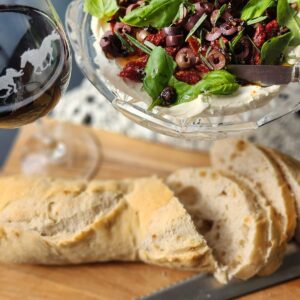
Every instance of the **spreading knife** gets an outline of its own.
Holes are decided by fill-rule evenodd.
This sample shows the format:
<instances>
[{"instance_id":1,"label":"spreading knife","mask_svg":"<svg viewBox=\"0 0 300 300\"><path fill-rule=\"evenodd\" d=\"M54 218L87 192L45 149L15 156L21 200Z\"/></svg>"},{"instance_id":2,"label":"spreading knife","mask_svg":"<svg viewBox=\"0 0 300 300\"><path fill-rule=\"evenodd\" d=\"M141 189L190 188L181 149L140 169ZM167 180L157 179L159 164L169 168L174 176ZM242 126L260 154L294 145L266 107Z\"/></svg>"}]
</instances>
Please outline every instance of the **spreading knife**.
<instances>
[{"instance_id":1,"label":"spreading knife","mask_svg":"<svg viewBox=\"0 0 300 300\"><path fill-rule=\"evenodd\" d=\"M231 73L235 75L239 79L244 80L251 83L255 83L259 84L263 86L278 85L286 85L292 82L300 82L300 62L292 66L276 65L228 65L227 69Z\"/></svg>"},{"instance_id":2,"label":"spreading knife","mask_svg":"<svg viewBox=\"0 0 300 300\"><path fill-rule=\"evenodd\" d=\"M234 299L245 295L251 293L298 278L300 278L300 247L295 244L290 244L282 267L276 272L273 275L265 277L257 277L247 281L233 281L226 285L222 285L216 282L216 280L211 276L199 275L154 293L153 294L140 299L141 300L225 300Z\"/></svg>"}]
</instances>

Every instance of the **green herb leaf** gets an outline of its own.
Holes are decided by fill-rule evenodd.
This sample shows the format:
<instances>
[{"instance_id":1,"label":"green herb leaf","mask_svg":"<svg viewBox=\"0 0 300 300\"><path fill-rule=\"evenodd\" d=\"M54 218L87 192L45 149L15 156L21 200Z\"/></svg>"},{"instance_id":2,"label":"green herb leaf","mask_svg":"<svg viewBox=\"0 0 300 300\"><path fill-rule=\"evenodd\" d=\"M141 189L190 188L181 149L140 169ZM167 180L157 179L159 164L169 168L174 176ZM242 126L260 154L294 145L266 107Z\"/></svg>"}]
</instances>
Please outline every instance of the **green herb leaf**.
<instances>
[{"instance_id":1,"label":"green herb leaf","mask_svg":"<svg viewBox=\"0 0 300 300\"><path fill-rule=\"evenodd\" d=\"M263 15L267 8L272 7L275 5L275 1L273 0L250 0L247 4L243 9L242 11L241 18L242 20L246 21L260 17Z\"/></svg>"},{"instance_id":2,"label":"green herb leaf","mask_svg":"<svg viewBox=\"0 0 300 300\"><path fill-rule=\"evenodd\" d=\"M236 81L236 77L227 71L223 70L219 70L217 71L213 71L209 73L197 84L203 93L207 94L220 95L229 95L233 93L239 89L239 85Z\"/></svg>"},{"instance_id":3,"label":"green herb leaf","mask_svg":"<svg viewBox=\"0 0 300 300\"><path fill-rule=\"evenodd\" d=\"M247 25L253 25L257 23L259 23L267 19L269 17L265 16L262 16L254 19L250 19L252 20L247 21Z\"/></svg>"},{"instance_id":4,"label":"green herb leaf","mask_svg":"<svg viewBox=\"0 0 300 300\"><path fill-rule=\"evenodd\" d=\"M225 50L226 48L226 46L222 37L220 38L219 39L219 43L221 47L222 50Z\"/></svg>"},{"instance_id":5,"label":"green herb leaf","mask_svg":"<svg viewBox=\"0 0 300 300\"><path fill-rule=\"evenodd\" d=\"M177 102L173 105L177 105L195 100L200 94L204 94L221 95L229 95L233 93L239 89L239 85L236 81L235 76L224 70L219 71L213 71L209 73L198 83L194 85L190 85L183 82L179 81L173 76L171 78L168 85L176 89L177 95Z\"/></svg>"},{"instance_id":6,"label":"green herb leaf","mask_svg":"<svg viewBox=\"0 0 300 300\"><path fill-rule=\"evenodd\" d=\"M293 46L296 46L300 44L300 19L297 15L297 12L291 8L287 0L278 0L277 13L277 18L278 22L281 26L285 26L290 29L293 35L293 38L290 44Z\"/></svg>"},{"instance_id":7,"label":"green herb leaf","mask_svg":"<svg viewBox=\"0 0 300 300\"><path fill-rule=\"evenodd\" d=\"M177 94L177 100L174 104L174 105L178 105L184 103L189 102L196 99L202 92L198 87L197 85L190 85L181 81L177 80L174 76L172 76L169 82L169 86L173 87L176 90Z\"/></svg>"},{"instance_id":8,"label":"green herb leaf","mask_svg":"<svg viewBox=\"0 0 300 300\"><path fill-rule=\"evenodd\" d=\"M223 4L220 9L219 8L218 14L216 18L215 23L213 25L215 26L220 17L221 17L227 8L227 4Z\"/></svg>"},{"instance_id":9,"label":"green herb leaf","mask_svg":"<svg viewBox=\"0 0 300 300\"><path fill-rule=\"evenodd\" d=\"M123 47L127 49L130 53L134 53L135 51L135 50L122 36L119 32L115 31L116 36L118 37L121 42Z\"/></svg>"},{"instance_id":10,"label":"green herb leaf","mask_svg":"<svg viewBox=\"0 0 300 300\"><path fill-rule=\"evenodd\" d=\"M285 35L275 37L265 42L261 50L261 56L262 64L269 65L276 65L282 63L282 60L290 42L292 38L292 34L290 33L283 34Z\"/></svg>"},{"instance_id":11,"label":"green herb leaf","mask_svg":"<svg viewBox=\"0 0 300 300\"><path fill-rule=\"evenodd\" d=\"M234 52L236 46L240 41L243 36L244 32L242 31L240 31L238 35L229 43L229 45L231 52Z\"/></svg>"},{"instance_id":12,"label":"green herb leaf","mask_svg":"<svg viewBox=\"0 0 300 300\"><path fill-rule=\"evenodd\" d=\"M139 27L152 26L156 28L162 28L171 25L178 12L179 8L182 3L182 0L152 0L151 2L134 10L130 13L125 16L122 20L123 22L133 26Z\"/></svg>"},{"instance_id":13,"label":"green herb leaf","mask_svg":"<svg viewBox=\"0 0 300 300\"><path fill-rule=\"evenodd\" d=\"M129 34L125 33L126 36L129 41L135 46L141 50L145 53L149 55L151 54L152 50L147 47L131 36Z\"/></svg>"},{"instance_id":14,"label":"green herb leaf","mask_svg":"<svg viewBox=\"0 0 300 300\"><path fill-rule=\"evenodd\" d=\"M197 30L202 24L205 20L207 18L207 14L203 14L202 16L197 22L191 30L186 38L185 42L186 41L197 31Z\"/></svg>"},{"instance_id":15,"label":"green herb leaf","mask_svg":"<svg viewBox=\"0 0 300 300\"><path fill-rule=\"evenodd\" d=\"M84 10L88 13L100 19L105 21L113 16L118 12L119 8L118 3L117 5L117 0L85 0L84 5Z\"/></svg>"},{"instance_id":16,"label":"green herb leaf","mask_svg":"<svg viewBox=\"0 0 300 300\"><path fill-rule=\"evenodd\" d=\"M145 70L146 75L144 79L144 83L143 85L145 90L152 98L156 102L164 88L166 87L176 68L176 64L172 57L168 55L166 51L161 47L156 47L152 52L150 56L147 64Z\"/></svg>"}]
</instances>

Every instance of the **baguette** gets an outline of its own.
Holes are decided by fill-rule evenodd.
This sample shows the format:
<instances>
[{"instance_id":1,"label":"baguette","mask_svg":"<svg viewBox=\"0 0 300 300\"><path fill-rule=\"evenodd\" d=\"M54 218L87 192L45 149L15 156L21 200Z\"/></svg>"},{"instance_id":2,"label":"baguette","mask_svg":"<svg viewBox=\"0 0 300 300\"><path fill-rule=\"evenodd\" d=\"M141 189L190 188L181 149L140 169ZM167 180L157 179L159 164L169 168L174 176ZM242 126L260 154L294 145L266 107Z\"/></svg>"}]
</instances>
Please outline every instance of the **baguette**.
<instances>
[{"instance_id":1,"label":"baguette","mask_svg":"<svg viewBox=\"0 0 300 300\"><path fill-rule=\"evenodd\" d=\"M257 274L264 264L268 246L267 233L267 225L265 215L263 211L257 203L256 195L243 185L231 176L227 176L211 169L204 168L200 169L191 169L179 170L168 177L167 183L179 198L187 210L193 217L199 231L205 238L212 249L215 257L219 264L219 267L215 275L218 279L221 273L229 280L233 278L237 278L245 280Z\"/></svg>"},{"instance_id":2,"label":"baguette","mask_svg":"<svg viewBox=\"0 0 300 300\"><path fill-rule=\"evenodd\" d=\"M214 272L216 264L211 251L203 237L196 230L191 218L187 213L183 206L164 183L155 177L142 179L117 181L93 181L89 183L82 181L71 181L59 179L44 178L2 177L0 181L0 261L4 263L23 263L53 265L62 265L114 261L141 261L162 266L194 270L201 272Z\"/></svg>"}]
</instances>

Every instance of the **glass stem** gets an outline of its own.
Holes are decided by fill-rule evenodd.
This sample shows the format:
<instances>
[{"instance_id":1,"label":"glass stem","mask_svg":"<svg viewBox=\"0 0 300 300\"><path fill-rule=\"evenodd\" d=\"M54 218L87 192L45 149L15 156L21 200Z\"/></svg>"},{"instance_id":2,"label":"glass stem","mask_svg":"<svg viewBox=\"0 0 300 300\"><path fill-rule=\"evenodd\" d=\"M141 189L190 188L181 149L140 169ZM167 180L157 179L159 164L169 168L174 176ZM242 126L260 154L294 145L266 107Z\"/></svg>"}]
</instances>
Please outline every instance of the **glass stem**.
<instances>
[{"instance_id":1,"label":"glass stem","mask_svg":"<svg viewBox=\"0 0 300 300\"><path fill-rule=\"evenodd\" d=\"M45 123L42 119L40 119L36 121L37 132L36 133L37 138L45 145L48 150L49 158L54 162L60 161L66 154L67 150L64 143L57 138L55 132L53 132L49 133L48 129Z\"/></svg>"}]
</instances>

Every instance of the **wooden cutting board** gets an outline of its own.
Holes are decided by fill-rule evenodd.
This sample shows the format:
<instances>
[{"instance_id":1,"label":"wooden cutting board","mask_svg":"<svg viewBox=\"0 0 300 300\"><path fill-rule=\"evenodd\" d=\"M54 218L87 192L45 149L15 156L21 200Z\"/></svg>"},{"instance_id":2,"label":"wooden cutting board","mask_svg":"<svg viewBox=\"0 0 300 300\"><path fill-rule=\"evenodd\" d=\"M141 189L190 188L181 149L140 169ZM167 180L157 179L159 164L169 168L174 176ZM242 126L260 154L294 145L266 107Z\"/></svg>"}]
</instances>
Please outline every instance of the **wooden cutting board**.
<instances>
[{"instance_id":1,"label":"wooden cutting board","mask_svg":"<svg viewBox=\"0 0 300 300\"><path fill-rule=\"evenodd\" d=\"M107 264L88 265L72 267L52 267L30 266L0 265L0 300L113 300L123 300L134 299L143 296L187 278L195 274L191 272L184 272L145 265L138 263L111 263ZM194 166L209 166L209 160L207 154L199 152L179 150L166 146L128 138L117 134L96 130L89 130L92 135L100 142L103 153L102 161L95 177L105 179L146 176L156 174L164 176L181 167ZM259 293L242 298L246 300L258 300L262 299L283 300L293 300L300 299L300 279ZM17 173L19 169L20 155L24 142L33 131L33 126L28 126L22 130L4 169L4 173L11 174ZM67 124L74 130L74 138L79 130L88 130L82 127Z\"/></svg>"}]
</instances>

